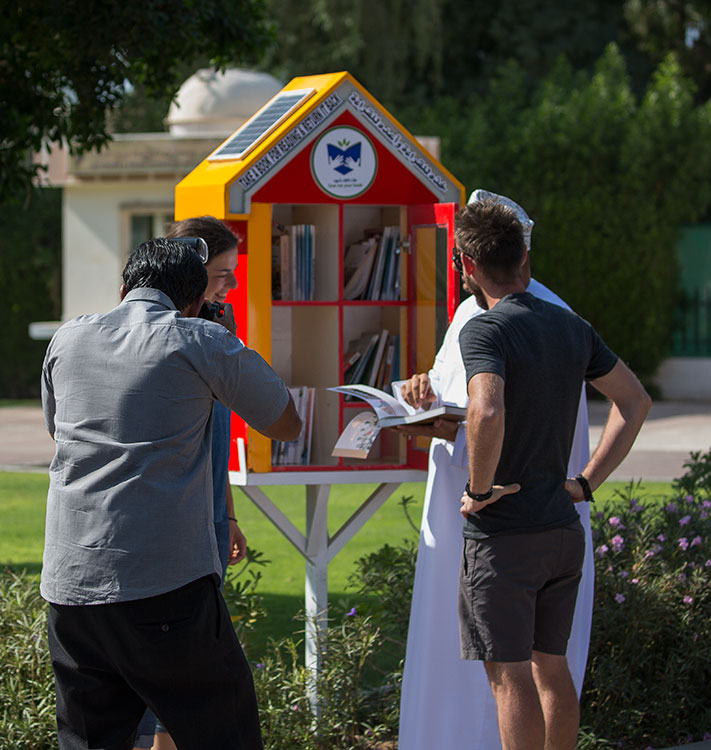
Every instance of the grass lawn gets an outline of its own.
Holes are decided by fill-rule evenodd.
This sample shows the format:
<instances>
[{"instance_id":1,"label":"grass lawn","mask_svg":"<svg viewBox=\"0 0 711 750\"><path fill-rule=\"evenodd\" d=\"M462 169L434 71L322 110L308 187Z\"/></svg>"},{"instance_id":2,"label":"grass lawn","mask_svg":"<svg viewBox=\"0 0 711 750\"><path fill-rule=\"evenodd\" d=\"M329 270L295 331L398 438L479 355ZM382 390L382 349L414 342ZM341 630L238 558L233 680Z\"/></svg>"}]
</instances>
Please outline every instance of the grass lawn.
<instances>
[{"instance_id":1,"label":"grass lawn","mask_svg":"<svg viewBox=\"0 0 711 750\"><path fill-rule=\"evenodd\" d=\"M294 616L303 606L305 564L302 557L261 512L241 492L235 491L236 514L251 546L271 562L261 569L263 576L258 590L264 599L268 617L249 638L250 655L259 655L268 638L281 638L301 628L301 623L292 621ZM41 567L46 496L48 481L47 475L0 472L0 569L7 567L39 574ZM417 539L398 501L404 496L413 496L410 512L414 522L419 525L423 505L424 483L403 484L345 548L337 555L329 566L329 596L332 607L339 609L339 601L348 608L357 605L356 594L348 589L348 578L352 574L356 560L388 543L396 545L407 539ZM375 485L337 485L332 488L329 500L329 533L333 534L371 492ZM303 533L305 527L305 505L303 487L264 488L267 493ZM629 483L608 482L596 492L596 507L603 508L609 502L615 503L615 493L625 488ZM670 492L670 483L643 483L640 494L650 501L660 499Z\"/></svg>"}]
</instances>

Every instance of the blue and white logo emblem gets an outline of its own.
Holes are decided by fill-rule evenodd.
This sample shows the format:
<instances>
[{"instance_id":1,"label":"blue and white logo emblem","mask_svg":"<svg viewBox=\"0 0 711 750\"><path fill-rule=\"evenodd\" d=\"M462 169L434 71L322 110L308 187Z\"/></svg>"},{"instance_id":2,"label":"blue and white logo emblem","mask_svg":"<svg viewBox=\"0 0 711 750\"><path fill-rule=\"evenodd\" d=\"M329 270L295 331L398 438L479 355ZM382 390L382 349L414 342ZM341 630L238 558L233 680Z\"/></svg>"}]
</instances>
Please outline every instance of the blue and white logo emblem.
<instances>
[{"instance_id":1,"label":"blue and white logo emblem","mask_svg":"<svg viewBox=\"0 0 711 750\"><path fill-rule=\"evenodd\" d=\"M370 139L361 131L353 127L345 126L337 126L324 132L314 145L311 155L311 166L313 175L320 188L333 197L342 198L352 198L362 194L370 187L377 171L377 155Z\"/></svg>"}]
</instances>

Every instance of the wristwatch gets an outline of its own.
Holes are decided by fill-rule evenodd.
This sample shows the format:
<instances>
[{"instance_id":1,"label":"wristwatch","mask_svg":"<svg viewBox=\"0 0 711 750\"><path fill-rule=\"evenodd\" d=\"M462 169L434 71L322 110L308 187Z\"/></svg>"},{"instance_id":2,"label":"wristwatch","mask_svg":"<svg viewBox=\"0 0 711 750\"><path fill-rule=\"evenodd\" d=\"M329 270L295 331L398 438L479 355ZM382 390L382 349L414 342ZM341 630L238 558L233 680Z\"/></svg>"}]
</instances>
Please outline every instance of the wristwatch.
<instances>
[{"instance_id":1,"label":"wristwatch","mask_svg":"<svg viewBox=\"0 0 711 750\"><path fill-rule=\"evenodd\" d=\"M577 480L581 487L583 492L584 500L587 502L594 502L593 495L589 484L587 479L581 474L577 474L573 479Z\"/></svg>"},{"instance_id":2,"label":"wristwatch","mask_svg":"<svg viewBox=\"0 0 711 750\"><path fill-rule=\"evenodd\" d=\"M468 479L465 486L465 491L469 498L473 500L478 502L482 502L488 500L493 494L493 485L487 492L478 494L476 493L472 493L470 489L470 482Z\"/></svg>"}]
</instances>

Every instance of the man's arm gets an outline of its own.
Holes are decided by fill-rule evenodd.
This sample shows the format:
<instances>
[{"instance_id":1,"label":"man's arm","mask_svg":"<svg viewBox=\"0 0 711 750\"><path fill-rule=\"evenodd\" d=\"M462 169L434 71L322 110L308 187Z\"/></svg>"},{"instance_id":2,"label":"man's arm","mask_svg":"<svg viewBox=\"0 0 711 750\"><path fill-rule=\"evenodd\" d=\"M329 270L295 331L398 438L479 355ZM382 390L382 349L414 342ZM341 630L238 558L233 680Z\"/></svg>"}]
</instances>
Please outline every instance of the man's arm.
<instances>
[{"instance_id":1,"label":"man's arm","mask_svg":"<svg viewBox=\"0 0 711 750\"><path fill-rule=\"evenodd\" d=\"M247 546L246 539L240 528L235 516L233 496L230 483L228 478L226 485L225 495L227 514L229 521L229 546L228 565L233 565L239 562L245 558Z\"/></svg>"},{"instance_id":2,"label":"man's arm","mask_svg":"<svg viewBox=\"0 0 711 750\"><path fill-rule=\"evenodd\" d=\"M484 501L475 501L464 491L461 500L462 506L461 511L463 516L478 512L488 505L499 500L502 496L517 492L521 486L517 484L494 486L493 481L500 457L504 439L505 423L504 381L501 376L490 373L479 373L470 379L468 385L469 400L466 429L469 459L470 491L475 494L483 494L494 488L490 498Z\"/></svg>"},{"instance_id":3,"label":"man's arm","mask_svg":"<svg viewBox=\"0 0 711 750\"><path fill-rule=\"evenodd\" d=\"M651 407L652 401L635 375L622 361L618 360L612 370L606 375L590 382L593 386L612 401L609 416L598 445L588 463L581 473L587 480L592 491L600 486L627 455ZM566 489L576 502L584 499L582 489L579 482L569 478L566 482Z\"/></svg>"},{"instance_id":4,"label":"man's arm","mask_svg":"<svg viewBox=\"0 0 711 750\"><path fill-rule=\"evenodd\" d=\"M302 421L297 411L291 394L289 394L289 400L284 410L279 418L271 426L259 430L260 433L269 438L281 441L290 441L296 439L300 434L302 427Z\"/></svg>"}]
</instances>

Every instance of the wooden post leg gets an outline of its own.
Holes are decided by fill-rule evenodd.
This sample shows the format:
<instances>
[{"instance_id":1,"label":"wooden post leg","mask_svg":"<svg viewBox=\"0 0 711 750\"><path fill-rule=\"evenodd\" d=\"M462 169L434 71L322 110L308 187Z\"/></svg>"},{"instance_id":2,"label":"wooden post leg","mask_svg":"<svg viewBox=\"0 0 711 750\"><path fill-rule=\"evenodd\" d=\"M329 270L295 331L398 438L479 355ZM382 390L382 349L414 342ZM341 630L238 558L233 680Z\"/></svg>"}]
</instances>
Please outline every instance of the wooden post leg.
<instances>
[{"instance_id":1,"label":"wooden post leg","mask_svg":"<svg viewBox=\"0 0 711 750\"><path fill-rule=\"evenodd\" d=\"M320 669L319 640L324 637L327 625L328 603L328 577L327 572L329 559L328 544L327 507L330 485L307 485L306 490L306 572L305 599L306 616L305 637L305 665L316 677ZM317 715L317 693L315 683L312 688L311 703Z\"/></svg>"}]
</instances>

